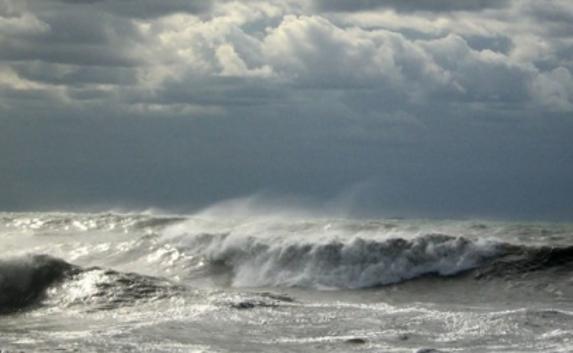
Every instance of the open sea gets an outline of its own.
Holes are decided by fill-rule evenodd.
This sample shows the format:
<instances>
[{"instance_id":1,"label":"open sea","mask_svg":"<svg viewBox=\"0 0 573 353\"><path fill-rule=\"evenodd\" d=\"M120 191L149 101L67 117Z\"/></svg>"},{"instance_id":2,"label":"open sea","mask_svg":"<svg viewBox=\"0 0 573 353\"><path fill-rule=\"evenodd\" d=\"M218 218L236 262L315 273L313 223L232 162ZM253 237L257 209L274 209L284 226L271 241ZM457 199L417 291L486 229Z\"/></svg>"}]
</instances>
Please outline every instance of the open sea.
<instances>
[{"instance_id":1,"label":"open sea","mask_svg":"<svg viewBox=\"0 0 573 353\"><path fill-rule=\"evenodd\" d=\"M265 352L393 352L424 353L453 352L573 352L573 224L387 219L370 220L281 214L233 216L205 212L187 216L158 215L151 213L0 213L0 351L4 353L31 352Z\"/></svg>"}]
</instances>

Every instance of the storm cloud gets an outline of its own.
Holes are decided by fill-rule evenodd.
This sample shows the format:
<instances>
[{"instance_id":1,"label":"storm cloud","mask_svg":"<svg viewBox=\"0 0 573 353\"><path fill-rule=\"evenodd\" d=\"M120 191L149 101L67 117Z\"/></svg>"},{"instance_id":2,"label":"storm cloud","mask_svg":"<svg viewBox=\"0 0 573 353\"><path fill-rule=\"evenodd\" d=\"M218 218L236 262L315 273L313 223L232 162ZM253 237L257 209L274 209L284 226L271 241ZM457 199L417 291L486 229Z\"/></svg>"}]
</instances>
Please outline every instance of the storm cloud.
<instances>
[{"instance_id":1,"label":"storm cloud","mask_svg":"<svg viewBox=\"0 0 573 353\"><path fill-rule=\"evenodd\" d=\"M0 164L3 195L1 209L60 208L100 204L133 207L199 207L215 201L262 191L326 200L355 184L366 182L373 188L357 203L373 212L436 213L531 215L562 217L572 210L566 201L573 191L567 181L573 177L573 148L568 138L573 132L573 34L570 23L573 7L568 1L367 1L216 1L0 0Z\"/></svg>"},{"instance_id":2,"label":"storm cloud","mask_svg":"<svg viewBox=\"0 0 573 353\"><path fill-rule=\"evenodd\" d=\"M510 2L505 0L487 0L465 1L439 0L428 0L424 1L410 0L388 0L384 1L368 0L357 0L353 1L337 0L314 0L318 9L324 11L360 11L373 10L383 8L388 8L400 11L419 11L438 12L461 11L478 11L488 9L503 8Z\"/></svg>"}]
</instances>

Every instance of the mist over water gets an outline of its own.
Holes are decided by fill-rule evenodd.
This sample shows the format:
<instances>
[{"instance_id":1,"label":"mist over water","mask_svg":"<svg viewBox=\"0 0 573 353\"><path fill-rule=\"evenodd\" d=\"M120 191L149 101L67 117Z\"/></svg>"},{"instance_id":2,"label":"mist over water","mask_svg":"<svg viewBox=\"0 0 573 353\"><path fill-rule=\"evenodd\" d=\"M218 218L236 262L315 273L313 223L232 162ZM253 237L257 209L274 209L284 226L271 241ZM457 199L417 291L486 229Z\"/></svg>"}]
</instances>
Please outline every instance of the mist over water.
<instances>
[{"instance_id":1,"label":"mist over water","mask_svg":"<svg viewBox=\"0 0 573 353\"><path fill-rule=\"evenodd\" d=\"M425 348L445 352L567 352L573 349L573 282L571 276L573 266L572 225L563 223L527 223L469 220L365 219L338 216L298 203L267 205L255 197L224 202L191 215L175 215L151 213L0 213L0 348L9 351L41 352L52 346L64 351L100 351L106 349L123 352L147 350L162 352L309 352L385 351L398 352L422 352Z\"/></svg>"}]
</instances>

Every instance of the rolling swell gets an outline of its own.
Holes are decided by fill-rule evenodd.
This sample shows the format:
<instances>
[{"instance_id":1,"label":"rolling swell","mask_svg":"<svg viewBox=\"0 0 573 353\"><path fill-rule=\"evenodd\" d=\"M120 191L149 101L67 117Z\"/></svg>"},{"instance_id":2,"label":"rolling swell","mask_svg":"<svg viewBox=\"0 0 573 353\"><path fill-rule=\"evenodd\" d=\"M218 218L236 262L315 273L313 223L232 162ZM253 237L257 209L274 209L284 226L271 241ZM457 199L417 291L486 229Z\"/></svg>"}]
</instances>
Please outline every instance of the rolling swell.
<instances>
[{"instance_id":1,"label":"rolling swell","mask_svg":"<svg viewBox=\"0 0 573 353\"><path fill-rule=\"evenodd\" d=\"M485 266L476 269L475 274L475 278L482 279L501 277L508 277L543 271L564 272L570 273L573 269L573 246L565 247L530 247L513 245L507 244L503 255L496 258Z\"/></svg>"}]
</instances>

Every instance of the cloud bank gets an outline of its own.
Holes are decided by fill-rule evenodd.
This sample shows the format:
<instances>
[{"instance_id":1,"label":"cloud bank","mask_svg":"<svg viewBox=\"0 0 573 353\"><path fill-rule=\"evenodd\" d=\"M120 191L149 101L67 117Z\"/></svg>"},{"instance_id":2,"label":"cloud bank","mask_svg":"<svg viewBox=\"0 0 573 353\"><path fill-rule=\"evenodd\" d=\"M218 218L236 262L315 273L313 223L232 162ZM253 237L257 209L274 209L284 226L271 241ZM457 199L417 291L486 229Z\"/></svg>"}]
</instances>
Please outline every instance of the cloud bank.
<instances>
[{"instance_id":1,"label":"cloud bank","mask_svg":"<svg viewBox=\"0 0 573 353\"><path fill-rule=\"evenodd\" d=\"M241 103L274 104L273 99L296 103L301 89L320 90L326 96L337 89L347 109L354 112L353 97L357 90L375 91L383 102L385 96L403 110L414 109L428 103L478 105L485 109L497 110L501 104L506 109L572 112L573 100L570 25L571 5L565 1L545 1L542 6L532 1L498 2L482 1L469 4L445 0L422 2L406 1L385 3L366 1L347 2L231 1L210 2L174 1L157 2L145 1L22 1L3 0L0 9L2 88L6 95L16 92L55 100L52 104L107 104L111 98L120 110L159 107L177 110L187 107L199 112ZM270 97L260 97L256 89L273 92ZM17 100L4 103L10 106L18 106Z\"/></svg>"},{"instance_id":2,"label":"cloud bank","mask_svg":"<svg viewBox=\"0 0 573 353\"><path fill-rule=\"evenodd\" d=\"M186 195L201 202L239 195L267 188L321 197L358 181L377 179L383 192L380 198L409 207L403 192L393 195L391 191L428 183L427 188L443 188L448 172L467 179L465 185L475 185L480 177L502 189L500 182L518 178L521 173L569 176L573 171L549 163L542 155L557 154L562 164L572 158L561 136L570 130L573 111L573 4L566 0L524 1L334 1L312 0L235 1L61 0L0 0L0 117L5 188L13 195L5 208L22 207L36 202L31 190L41 189L30 173L46 176L53 190L56 178L83 192L91 176L61 174L79 164L103 178L107 169L130 163L148 139L158 143L141 165L170 171L172 180L181 186L185 177L214 180L204 193ZM95 167L91 160L108 148L93 141L94 130L104 134L113 148L121 149L125 139L134 143L109 160L110 166ZM211 174L234 173L232 166L244 171L231 193L228 177L208 178ZM464 189L461 184L443 208L456 208ZM140 199L149 180L122 197ZM45 138L51 134L67 147L46 148ZM476 158L484 166L476 171L463 159ZM171 196L155 196L144 202L169 203ZM436 191L409 203L429 204ZM534 136L543 143L540 152L531 151ZM40 167L45 160L57 160L61 167ZM273 151L281 160L259 155L259 150ZM83 157L74 147L87 140ZM121 178L128 180L134 172L124 167ZM412 173L423 175L411 182L401 185ZM115 133L108 132L103 126L117 126ZM44 199L59 200L59 191ZM178 129L190 129L185 136L178 136ZM476 210L487 206L476 198ZM514 198L525 182L506 198ZM170 156L183 150L185 157ZM21 142L29 139L31 145L22 147ZM339 167L338 157L349 169ZM145 127L134 133L137 123ZM450 164L442 162L452 154ZM155 141L153 134L164 133Z\"/></svg>"}]
</instances>

